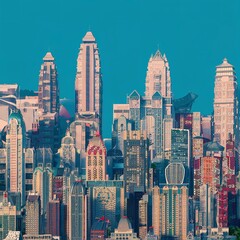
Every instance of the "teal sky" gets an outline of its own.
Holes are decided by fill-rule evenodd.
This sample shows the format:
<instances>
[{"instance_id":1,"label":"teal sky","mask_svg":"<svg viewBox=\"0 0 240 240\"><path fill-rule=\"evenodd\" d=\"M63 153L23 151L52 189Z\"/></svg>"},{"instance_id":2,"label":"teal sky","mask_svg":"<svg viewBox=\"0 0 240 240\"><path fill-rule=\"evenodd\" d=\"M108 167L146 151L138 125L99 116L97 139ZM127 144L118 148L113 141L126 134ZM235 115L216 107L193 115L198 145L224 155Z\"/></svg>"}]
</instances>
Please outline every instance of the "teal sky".
<instances>
[{"instance_id":1,"label":"teal sky","mask_svg":"<svg viewBox=\"0 0 240 240\"><path fill-rule=\"evenodd\" d=\"M135 89L144 94L147 65L150 55L156 51L159 46L161 52L166 54L170 64L173 94L175 98L181 97L191 91L197 93L199 96L194 105L193 110L208 114L212 113L215 66L221 63L223 58L227 57L230 63L234 65L238 76L240 76L240 0L114 0L34 0L16 0L6 1L0 0L0 83L17 83L23 88L37 90L39 72L42 59L47 51L51 51L54 56L58 68L60 91L61 97L74 98L74 85L76 69L76 62L79 46L84 35L90 29L96 38L100 50L103 79L104 102L103 111L103 123L104 137L111 136L112 109L113 103L125 103L127 94L129 94Z\"/></svg>"}]
</instances>

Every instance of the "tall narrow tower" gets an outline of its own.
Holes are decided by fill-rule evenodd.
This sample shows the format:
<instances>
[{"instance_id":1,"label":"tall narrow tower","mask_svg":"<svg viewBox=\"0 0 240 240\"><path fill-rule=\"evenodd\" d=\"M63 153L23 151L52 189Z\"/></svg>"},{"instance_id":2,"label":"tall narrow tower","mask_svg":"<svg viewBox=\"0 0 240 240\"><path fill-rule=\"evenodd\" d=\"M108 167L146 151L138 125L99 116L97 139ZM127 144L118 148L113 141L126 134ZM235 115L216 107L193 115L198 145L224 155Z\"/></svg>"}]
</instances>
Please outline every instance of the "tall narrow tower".
<instances>
[{"instance_id":1,"label":"tall narrow tower","mask_svg":"<svg viewBox=\"0 0 240 240\"><path fill-rule=\"evenodd\" d=\"M171 85L170 70L168 61L164 53L163 57L158 49L155 55L151 56L148 63L148 67L146 79L146 87L145 96L150 98L155 94L153 93L158 92L162 95L160 96L167 98L171 98L172 94L171 89Z\"/></svg>"},{"instance_id":2,"label":"tall narrow tower","mask_svg":"<svg viewBox=\"0 0 240 240\"><path fill-rule=\"evenodd\" d=\"M216 72L214 94L214 135L215 141L219 142L223 147L226 147L226 143L230 134L232 134L233 138L237 147L238 144L238 135L237 133L239 125L238 117L239 119L238 109L237 86L237 80L234 68L234 66L228 63L227 59L225 58L222 64L216 67Z\"/></svg>"},{"instance_id":3,"label":"tall narrow tower","mask_svg":"<svg viewBox=\"0 0 240 240\"><path fill-rule=\"evenodd\" d=\"M54 62L54 58L50 52L47 52L47 53L43 59L43 63L41 66L39 77L38 98L39 110L43 113L54 113L59 111L59 93L57 77L57 71L56 66Z\"/></svg>"},{"instance_id":4,"label":"tall narrow tower","mask_svg":"<svg viewBox=\"0 0 240 240\"><path fill-rule=\"evenodd\" d=\"M75 83L75 112L80 115L86 115L90 116L99 122L100 131L101 133L102 111L102 79L100 63L100 58L97 44L95 38L91 32L87 32L82 40L82 44L80 45L80 49L77 61L77 71Z\"/></svg>"},{"instance_id":5,"label":"tall narrow tower","mask_svg":"<svg viewBox=\"0 0 240 240\"><path fill-rule=\"evenodd\" d=\"M7 158L8 172L9 170L8 188L10 192L21 192L21 204L24 205L25 201L25 167L24 154L23 154L25 146L25 137L26 133L25 129L25 125L20 111L14 112L9 116L9 123L7 131L6 140Z\"/></svg>"}]
</instances>

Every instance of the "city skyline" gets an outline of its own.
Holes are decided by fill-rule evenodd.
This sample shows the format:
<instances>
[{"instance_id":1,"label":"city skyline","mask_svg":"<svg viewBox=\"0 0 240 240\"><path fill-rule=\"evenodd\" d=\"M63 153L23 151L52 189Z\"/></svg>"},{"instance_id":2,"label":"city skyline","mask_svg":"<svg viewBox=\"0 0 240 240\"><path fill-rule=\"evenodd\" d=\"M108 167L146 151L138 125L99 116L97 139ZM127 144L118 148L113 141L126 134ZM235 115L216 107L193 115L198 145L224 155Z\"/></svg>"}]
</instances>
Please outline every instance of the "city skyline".
<instances>
[{"instance_id":1,"label":"city skyline","mask_svg":"<svg viewBox=\"0 0 240 240\"><path fill-rule=\"evenodd\" d=\"M187 0L183 2L173 4L160 1L152 1L152 4L146 4L142 1L134 1L125 5L120 3L117 10L111 3L99 3L92 1L86 2L82 1L66 6L61 0L56 7L55 0L48 4L51 14L41 13L42 7L36 8L26 2L19 4L16 0L15 4L17 11L13 9L7 16L8 3L1 3L0 14L0 29L2 37L0 41L2 55L0 57L1 69L0 78L2 82L11 83L18 83L22 89L27 89L37 90L39 70L40 63L46 52L51 51L55 58L58 69L59 85L61 98L65 97L74 99L74 83L76 71L76 60L81 39L90 28L97 40L101 57L101 65L103 76L103 91L104 95L103 102L103 136L108 138L112 122L110 117L112 113L112 103L125 103L126 95L131 93L136 88L142 95L144 91L144 85L149 57L159 49L167 55L171 68L172 90L174 98L179 98L191 91L197 93L199 97L193 106L193 110L198 110L205 114L211 114L213 110L213 95L215 67L221 63L224 57L235 66L237 77L240 71L240 60L238 56L240 49L238 45L240 36L237 31L240 27L237 21L237 10L240 6L240 2L232 1L230 5L224 1L204 1L196 5ZM80 9L88 9L95 5L91 16L87 16L85 12L81 10L81 14L77 14ZM14 72L9 75L8 68L14 66ZM118 90L118 94L110 94L114 87ZM12 42L16 39L15 35L19 36L17 43ZM13 56L21 56L21 62L18 57L13 58ZM133 10L137 10L135 14L131 14ZM226 36L234 36L232 39ZM30 63L24 65L26 61ZM108 8L103 7L107 4Z\"/></svg>"}]
</instances>

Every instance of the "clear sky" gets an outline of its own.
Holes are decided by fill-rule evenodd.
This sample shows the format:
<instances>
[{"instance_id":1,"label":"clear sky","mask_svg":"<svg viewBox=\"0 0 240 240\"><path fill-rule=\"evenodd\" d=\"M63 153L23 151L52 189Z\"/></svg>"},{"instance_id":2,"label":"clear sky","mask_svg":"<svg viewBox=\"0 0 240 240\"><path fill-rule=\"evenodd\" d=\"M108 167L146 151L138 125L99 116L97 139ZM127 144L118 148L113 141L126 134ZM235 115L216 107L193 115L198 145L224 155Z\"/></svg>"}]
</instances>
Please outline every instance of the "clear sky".
<instances>
[{"instance_id":1,"label":"clear sky","mask_svg":"<svg viewBox=\"0 0 240 240\"><path fill-rule=\"evenodd\" d=\"M68 0L10 0L6 1L0 0L0 83L18 83L23 88L37 90L39 72L42 59L47 51L51 51L54 56L58 68L60 91L61 97L74 98L74 86L76 70L76 61L81 41L86 32L90 29L97 40L100 52L103 77L103 115L103 123L104 137L111 137L112 111L113 103L125 103L127 94L129 94L135 89L144 94L147 65L150 55L156 51L159 45L160 51L166 54L170 64L173 94L175 98L181 97L191 91L199 95L193 107L193 111L200 111L204 114L211 114L213 107L213 94L215 67L222 62L223 57L227 57L230 63L234 65L238 76L240 76L240 0Z\"/></svg>"}]
</instances>

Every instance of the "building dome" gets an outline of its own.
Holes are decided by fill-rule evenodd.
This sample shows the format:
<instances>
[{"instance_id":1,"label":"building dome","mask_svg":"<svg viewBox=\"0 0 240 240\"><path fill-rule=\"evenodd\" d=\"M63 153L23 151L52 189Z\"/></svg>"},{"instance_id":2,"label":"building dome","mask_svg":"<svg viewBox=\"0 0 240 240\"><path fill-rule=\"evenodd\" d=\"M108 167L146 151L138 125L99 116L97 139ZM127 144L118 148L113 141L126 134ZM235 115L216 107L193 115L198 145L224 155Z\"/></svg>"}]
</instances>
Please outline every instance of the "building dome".
<instances>
[{"instance_id":1,"label":"building dome","mask_svg":"<svg viewBox=\"0 0 240 240\"><path fill-rule=\"evenodd\" d=\"M132 226L129 220L126 216L123 216L120 220L118 226L118 232L128 232L126 231L132 230Z\"/></svg>"}]
</instances>

